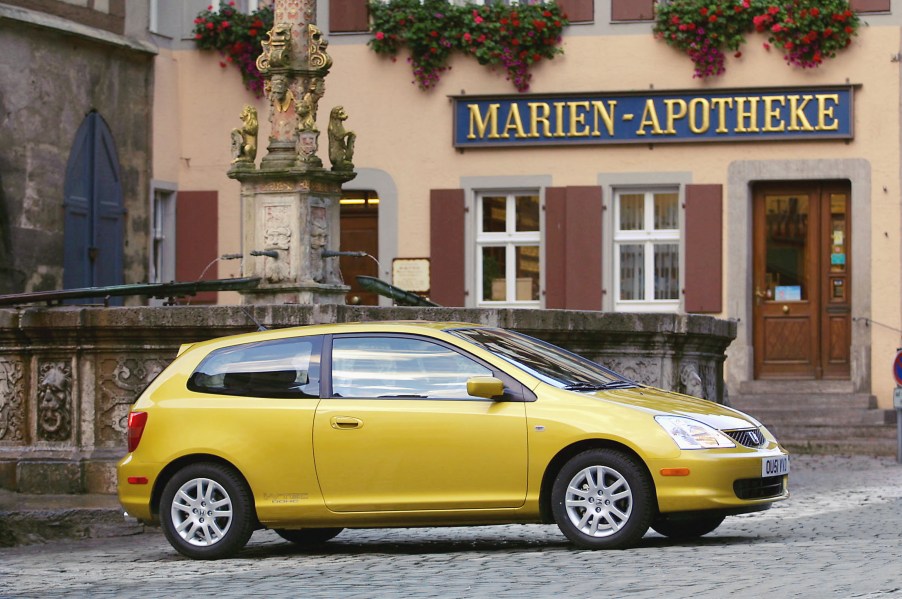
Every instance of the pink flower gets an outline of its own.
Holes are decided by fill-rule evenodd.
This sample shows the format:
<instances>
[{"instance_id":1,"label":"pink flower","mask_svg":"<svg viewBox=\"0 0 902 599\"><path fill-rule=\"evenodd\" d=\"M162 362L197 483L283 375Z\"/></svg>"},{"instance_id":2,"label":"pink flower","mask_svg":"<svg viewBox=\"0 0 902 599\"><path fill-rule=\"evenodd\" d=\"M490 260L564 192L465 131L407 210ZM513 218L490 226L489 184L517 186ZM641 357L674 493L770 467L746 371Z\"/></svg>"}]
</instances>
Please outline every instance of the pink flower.
<instances>
[{"instance_id":1,"label":"pink flower","mask_svg":"<svg viewBox=\"0 0 902 599\"><path fill-rule=\"evenodd\" d=\"M380 31L376 32L375 36L377 40L383 40L385 36L384 32Z\"/></svg>"},{"instance_id":2,"label":"pink flower","mask_svg":"<svg viewBox=\"0 0 902 599\"><path fill-rule=\"evenodd\" d=\"M468 42L471 41L472 37L470 33L466 33L463 35L463 39Z\"/></svg>"},{"instance_id":3,"label":"pink flower","mask_svg":"<svg viewBox=\"0 0 902 599\"><path fill-rule=\"evenodd\" d=\"M474 18L474 22L477 24L481 24L483 22L483 18L480 16L476 15Z\"/></svg>"}]
</instances>

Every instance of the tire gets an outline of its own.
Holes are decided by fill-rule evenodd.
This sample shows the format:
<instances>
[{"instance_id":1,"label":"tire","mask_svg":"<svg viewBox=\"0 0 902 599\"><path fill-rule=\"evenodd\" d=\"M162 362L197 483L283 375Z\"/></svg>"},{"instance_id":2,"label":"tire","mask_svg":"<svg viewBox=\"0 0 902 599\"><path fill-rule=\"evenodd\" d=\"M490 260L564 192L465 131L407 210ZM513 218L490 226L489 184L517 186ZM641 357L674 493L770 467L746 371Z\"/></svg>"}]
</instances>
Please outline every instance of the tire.
<instances>
[{"instance_id":1,"label":"tire","mask_svg":"<svg viewBox=\"0 0 902 599\"><path fill-rule=\"evenodd\" d=\"M579 547L591 549L620 549L635 545L647 531L656 506L652 482L644 466L633 458L616 450L596 449L583 452L570 459L559 472L552 486L552 511L556 522L565 536Z\"/></svg>"},{"instance_id":2,"label":"tire","mask_svg":"<svg viewBox=\"0 0 902 599\"><path fill-rule=\"evenodd\" d=\"M652 521L651 528L658 533L669 538L679 540L686 540L700 537L715 530L725 519L724 515L713 514L689 517L660 515Z\"/></svg>"},{"instance_id":3,"label":"tire","mask_svg":"<svg viewBox=\"0 0 902 599\"><path fill-rule=\"evenodd\" d=\"M168 541L179 553L194 559L218 559L233 556L245 546L254 529L255 520L253 512L251 494L246 484L234 469L220 464L208 463L197 463L182 468L167 483L161 496L160 515L163 531Z\"/></svg>"},{"instance_id":4,"label":"tire","mask_svg":"<svg viewBox=\"0 0 902 599\"><path fill-rule=\"evenodd\" d=\"M302 546L308 546L321 544L326 542L338 535L345 529L341 528L307 528L305 529L274 529L274 532L287 541Z\"/></svg>"}]
</instances>

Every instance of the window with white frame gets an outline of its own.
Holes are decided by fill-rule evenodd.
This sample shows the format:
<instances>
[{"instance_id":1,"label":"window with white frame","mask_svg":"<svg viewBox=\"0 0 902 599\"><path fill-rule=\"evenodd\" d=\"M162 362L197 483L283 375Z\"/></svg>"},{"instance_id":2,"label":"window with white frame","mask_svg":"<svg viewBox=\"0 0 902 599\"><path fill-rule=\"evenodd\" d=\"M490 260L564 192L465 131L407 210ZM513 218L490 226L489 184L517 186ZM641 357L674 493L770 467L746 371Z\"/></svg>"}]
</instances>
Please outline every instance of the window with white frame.
<instances>
[{"instance_id":1,"label":"window with white frame","mask_svg":"<svg viewBox=\"0 0 902 599\"><path fill-rule=\"evenodd\" d=\"M657 312L674 312L679 310L680 270L680 227L679 194L677 189L640 189L614 191L614 226L615 310L620 311Z\"/></svg>"},{"instance_id":2,"label":"window with white frame","mask_svg":"<svg viewBox=\"0 0 902 599\"><path fill-rule=\"evenodd\" d=\"M149 279L150 283L163 283L175 281L175 224L176 194L174 190L154 188L152 204L152 228L151 235L152 241Z\"/></svg>"},{"instance_id":3,"label":"window with white frame","mask_svg":"<svg viewBox=\"0 0 902 599\"><path fill-rule=\"evenodd\" d=\"M497 305L538 306L540 298L540 205L539 194L535 191L517 192L487 192L477 194L477 283L479 305Z\"/></svg>"}]
</instances>

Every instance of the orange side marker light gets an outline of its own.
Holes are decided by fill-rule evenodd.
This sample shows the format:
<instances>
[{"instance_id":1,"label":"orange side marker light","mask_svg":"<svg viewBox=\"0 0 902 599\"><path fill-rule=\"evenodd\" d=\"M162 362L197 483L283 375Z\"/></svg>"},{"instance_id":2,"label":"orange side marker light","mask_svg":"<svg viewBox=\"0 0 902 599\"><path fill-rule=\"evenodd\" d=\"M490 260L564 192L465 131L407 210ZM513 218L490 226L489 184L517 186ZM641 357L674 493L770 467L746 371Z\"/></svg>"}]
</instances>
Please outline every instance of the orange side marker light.
<instances>
[{"instance_id":1,"label":"orange side marker light","mask_svg":"<svg viewBox=\"0 0 902 599\"><path fill-rule=\"evenodd\" d=\"M660 472L662 476L689 476L690 472L690 468L663 468Z\"/></svg>"}]
</instances>

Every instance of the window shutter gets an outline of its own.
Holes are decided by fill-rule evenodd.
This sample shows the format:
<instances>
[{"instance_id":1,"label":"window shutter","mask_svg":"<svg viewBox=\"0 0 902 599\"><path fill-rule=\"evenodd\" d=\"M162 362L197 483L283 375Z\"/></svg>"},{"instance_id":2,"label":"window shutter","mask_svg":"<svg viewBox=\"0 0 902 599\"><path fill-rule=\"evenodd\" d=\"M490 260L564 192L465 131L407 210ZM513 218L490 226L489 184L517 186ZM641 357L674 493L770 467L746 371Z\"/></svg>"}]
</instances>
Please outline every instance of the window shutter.
<instances>
[{"instance_id":1,"label":"window shutter","mask_svg":"<svg viewBox=\"0 0 902 599\"><path fill-rule=\"evenodd\" d=\"M655 0L612 0L611 7L611 21L649 21L654 19L654 6Z\"/></svg>"},{"instance_id":2,"label":"window shutter","mask_svg":"<svg viewBox=\"0 0 902 599\"><path fill-rule=\"evenodd\" d=\"M465 197L463 189L430 190L430 299L439 305L461 307L466 304L465 287L465 248L464 244L465 220Z\"/></svg>"},{"instance_id":3,"label":"window shutter","mask_svg":"<svg viewBox=\"0 0 902 599\"><path fill-rule=\"evenodd\" d=\"M889 13L891 10L891 0L850 0L850 8L855 11L861 13Z\"/></svg>"},{"instance_id":4,"label":"window shutter","mask_svg":"<svg viewBox=\"0 0 902 599\"><path fill-rule=\"evenodd\" d=\"M723 249L722 234L723 209L722 202L722 185L687 185L686 191L685 238L685 275L684 279L685 311L689 313L718 313L722 311L722 281L723 277L722 256Z\"/></svg>"},{"instance_id":5,"label":"window shutter","mask_svg":"<svg viewBox=\"0 0 902 599\"><path fill-rule=\"evenodd\" d=\"M570 23L594 22L594 0L558 0L558 4Z\"/></svg>"},{"instance_id":6,"label":"window shutter","mask_svg":"<svg viewBox=\"0 0 902 599\"><path fill-rule=\"evenodd\" d=\"M330 0L329 5L329 28L332 33L356 33L369 31L369 18L367 4L367 0Z\"/></svg>"},{"instance_id":7,"label":"window shutter","mask_svg":"<svg viewBox=\"0 0 902 599\"><path fill-rule=\"evenodd\" d=\"M545 307L581 310L601 310L602 299L602 189L596 186L547 188L545 194Z\"/></svg>"},{"instance_id":8,"label":"window shutter","mask_svg":"<svg viewBox=\"0 0 902 599\"><path fill-rule=\"evenodd\" d=\"M181 191L177 193L176 210L176 280L181 281L197 281L209 263L218 257L218 193L214 191ZM201 292L191 298L191 304L214 304L218 298L216 292ZM203 278L207 280L218 278L217 265L214 264Z\"/></svg>"}]
</instances>

